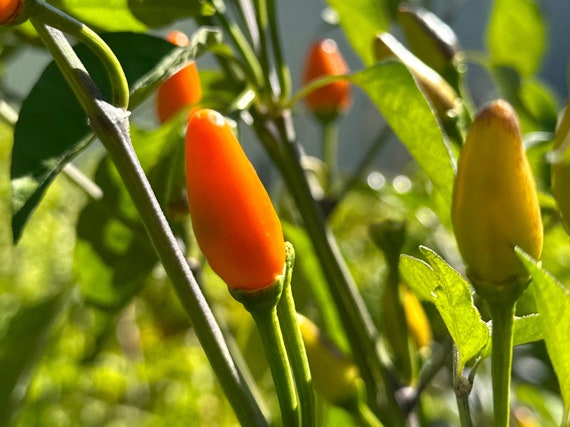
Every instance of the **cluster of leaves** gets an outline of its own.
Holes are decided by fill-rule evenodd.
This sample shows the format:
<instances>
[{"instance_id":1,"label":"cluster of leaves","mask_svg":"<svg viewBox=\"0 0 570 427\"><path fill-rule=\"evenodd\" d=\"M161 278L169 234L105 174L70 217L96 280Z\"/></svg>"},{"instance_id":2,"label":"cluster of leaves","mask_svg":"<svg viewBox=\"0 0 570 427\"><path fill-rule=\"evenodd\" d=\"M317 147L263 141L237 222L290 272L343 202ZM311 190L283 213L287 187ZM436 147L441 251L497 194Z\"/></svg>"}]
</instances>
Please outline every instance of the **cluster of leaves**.
<instances>
[{"instance_id":1,"label":"cluster of leaves","mask_svg":"<svg viewBox=\"0 0 570 427\"><path fill-rule=\"evenodd\" d=\"M9 174L11 125L1 124L0 170L6 171L0 182L2 228L0 260L0 419L14 419L17 426L43 421L45 425L176 424L179 419L194 420L197 425L229 425L235 420L193 335L192 328L176 300L128 194L109 158L95 145L85 115L53 62L47 67L19 107ZM469 285L452 266L460 265L450 229L449 212L457 147L446 138L430 106L407 67L396 61L376 63L371 44L378 31L388 29L398 2L329 0L351 45L366 66L348 78L368 96L416 162L410 169L411 187L402 191L395 183L372 187L362 182L338 204L329 221L370 310L383 331L378 306L389 265L368 237L369 225L390 217L408 222L408 236L401 261L402 275L425 305L434 333L432 360L451 338L459 351L456 365L429 383L422 411L426 420L456 423L453 406L449 404L450 382L444 374L459 378L474 361L490 355L490 328L484 306L473 300ZM540 374L526 376L515 371L515 406L529 408L542 425L558 424L562 405L570 406L568 350L568 289L558 283L570 283L567 235L560 224L550 192L546 154L550 147L553 134L560 102L536 76L545 48L546 25L536 5L531 1L501 0L494 3L487 30L487 52L474 58L489 74L499 95L515 105L524 133L535 138L528 151L537 177L546 227L543 269L521 254L535 281L522 298L515 327L515 344L532 343L517 351L520 358L541 367ZM177 48L147 32L186 17L203 23L215 12L210 2L181 0L63 1L51 2L106 35L105 39L123 66L131 89L130 111L141 105L178 66L208 51L231 56L217 29L203 29L196 33L188 49ZM184 204L181 124L184 116L151 130L133 126L130 132L138 157L178 238L196 262L198 276L229 337L240 348L262 393L275 406L260 343L246 314L228 295L224 286L202 262L189 228ZM275 191L287 236L299 254L293 285L298 309L318 320L341 347L348 348L338 318L314 302L326 282L305 231L291 212L288 196ZM205 103L237 117L243 87L230 85L219 70L201 70ZM7 47L0 52L3 62L28 43L40 44L28 24L0 34ZM83 45L76 50L104 92L108 92L104 69ZM351 421L343 412L322 402L323 425L345 425ZM68 165L71 159L92 177L94 186L79 185ZM488 373L483 362L474 386L486 387Z\"/></svg>"}]
</instances>

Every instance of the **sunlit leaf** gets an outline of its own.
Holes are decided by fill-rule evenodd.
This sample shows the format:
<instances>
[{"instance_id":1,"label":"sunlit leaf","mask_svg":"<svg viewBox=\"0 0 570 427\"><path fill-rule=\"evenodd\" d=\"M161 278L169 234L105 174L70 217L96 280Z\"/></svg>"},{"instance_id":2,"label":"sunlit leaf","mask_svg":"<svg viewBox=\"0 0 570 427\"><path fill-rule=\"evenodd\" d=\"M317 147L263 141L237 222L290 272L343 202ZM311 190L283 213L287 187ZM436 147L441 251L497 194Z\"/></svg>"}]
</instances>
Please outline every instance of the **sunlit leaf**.
<instances>
[{"instance_id":1,"label":"sunlit leaf","mask_svg":"<svg viewBox=\"0 0 570 427\"><path fill-rule=\"evenodd\" d=\"M327 2L339 15L340 24L353 48L363 61L365 65L370 65L374 63L373 47L372 42L377 32L382 30L386 31L389 25L388 10L384 0L355 0L351 1L335 0L327 0Z\"/></svg>"},{"instance_id":2,"label":"sunlit leaf","mask_svg":"<svg viewBox=\"0 0 570 427\"><path fill-rule=\"evenodd\" d=\"M435 304L451 336L457 347L459 355L456 374L461 373L466 363L470 360L479 355L489 340L489 330L486 323L482 321L480 314L474 305L470 286L463 277L434 252L427 248L421 247L421 251L428 261L427 263L409 256L403 255L400 262L400 268L403 276L419 298Z\"/></svg>"},{"instance_id":3,"label":"sunlit leaf","mask_svg":"<svg viewBox=\"0 0 570 427\"><path fill-rule=\"evenodd\" d=\"M500 66L511 66L524 76L529 76L536 72L541 63L541 59L545 49L546 37L546 27L538 3L534 0L494 0L487 33L487 42L490 52L493 65Z\"/></svg>"},{"instance_id":4,"label":"sunlit leaf","mask_svg":"<svg viewBox=\"0 0 570 427\"><path fill-rule=\"evenodd\" d=\"M85 23L101 30L109 32L122 31L144 32L150 27L161 27L169 24L176 20L196 16L213 14L212 8L202 0L171 0L167 1L161 0L51 0L50 3Z\"/></svg>"},{"instance_id":5,"label":"sunlit leaf","mask_svg":"<svg viewBox=\"0 0 570 427\"><path fill-rule=\"evenodd\" d=\"M570 408L570 351L570 304L570 290L560 283L540 267L537 262L519 248L516 248L517 254L531 275L535 286L535 295L537 307L542 319L543 332L547 350L558 379L563 400L566 408Z\"/></svg>"},{"instance_id":6,"label":"sunlit leaf","mask_svg":"<svg viewBox=\"0 0 570 427\"><path fill-rule=\"evenodd\" d=\"M387 61L366 69L351 76L351 81L362 88L372 100L394 132L410 153L432 181L447 206L451 203L451 196L454 177L454 169L449 150L440 127L428 103L407 68L401 63L394 61Z\"/></svg>"},{"instance_id":7,"label":"sunlit leaf","mask_svg":"<svg viewBox=\"0 0 570 427\"><path fill-rule=\"evenodd\" d=\"M34 305L22 307L12 319L9 324L5 334L0 341L0 420L7 425L24 397L28 386L29 374L48 341L53 324L64 304L67 294L58 293Z\"/></svg>"}]
</instances>

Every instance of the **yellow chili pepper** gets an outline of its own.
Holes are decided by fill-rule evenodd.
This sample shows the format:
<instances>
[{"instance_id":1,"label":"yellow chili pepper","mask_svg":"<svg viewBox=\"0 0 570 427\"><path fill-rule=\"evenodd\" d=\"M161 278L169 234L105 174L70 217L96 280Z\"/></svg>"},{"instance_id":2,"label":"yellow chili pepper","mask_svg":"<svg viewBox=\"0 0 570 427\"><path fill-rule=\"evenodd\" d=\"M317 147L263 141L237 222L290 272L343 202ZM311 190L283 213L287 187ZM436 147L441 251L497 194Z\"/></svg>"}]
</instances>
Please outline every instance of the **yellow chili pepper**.
<instances>
[{"instance_id":1,"label":"yellow chili pepper","mask_svg":"<svg viewBox=\"0 0 570 427\"><path fill-rule=\"evenodd\" d=\"M540 258L543 239L542 223L535 182L523 145L519 122L514 110L506 101L498 100L489 104L480 111L470 128L460 156L452 203L452 220L459 249L467 267L468 273L476 288L484 283L487 288L500 287L528 275L513 249L518 246L536 259Z\"/></svg>"}]
</instances>

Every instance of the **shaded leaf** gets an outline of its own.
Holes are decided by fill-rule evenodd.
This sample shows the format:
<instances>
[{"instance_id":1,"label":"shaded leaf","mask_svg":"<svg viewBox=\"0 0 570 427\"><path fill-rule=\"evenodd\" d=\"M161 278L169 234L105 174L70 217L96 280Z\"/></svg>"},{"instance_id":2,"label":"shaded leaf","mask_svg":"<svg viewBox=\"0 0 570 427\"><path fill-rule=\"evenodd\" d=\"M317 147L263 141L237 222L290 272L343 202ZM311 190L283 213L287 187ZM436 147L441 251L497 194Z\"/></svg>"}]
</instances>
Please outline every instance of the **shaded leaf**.
<instances>
[{"instance_id":1,"label":"shaded leaf","mask_svg":"<svg viewBox=\"0 0 570 427\"><path fill-rule=\"evenodd\" d=\"M131 199L116 169L107 156L100 164L95 175L95 182L103 191L103 198L89 203L80 214L77 226L77 238L74 261L76 273L85 299L96 306L113 312L122 308L133 296L139 292L158 260L157 256ZM182 137L179 128L179 123L173 121L153 131L143 131L132 128L131 133L133 144L140 162L163 209L168 213L170 201L181 193L184 179L184 162Z\"/></svg>"},{"instance_id":2,"label":"shaded leaf","mask_svg":"<svg viewBox=\"0 0 570 427\"><path fill-rule=\"evenodd\" d=\"M419 298L433 303L438 310L450 334L458 349L459 357L456 374L461 373L466 363L470 360L479 355L489 340L489 330L485 322L481 320L480 314L474 305L470 286L463 277L434 252L427 248L421 247L421 251L430 264L406 255L401 256L400 267L402 274Z\"/></svg>"},{"instance_id":3,"label":"shaded leaf","mask_svg":"<svg viewBox=\"0 0 570 427\"><path fill-rule=\"evenodd\" d=\"M487 31L487 42L493 65L500 66L509 66L515 69L523 76L529 76L536 72L541 63L541 59L545 49L546 37L546 27L537 2L533 0L494 0Z\"/></svg>"},{"instance_id":4,"label":"shaded leaf","mask_svg":"<svg viewBox=\"0 0 570 427\"><path fill-rule=\"evenodd\" d=\"M531 275L534 283L536 303L542 322L542 327L547 350L558 379L565 408L570 408L570 351L570 315L570 290L560 283L538 265L536 261L517 247L515 251Z\"/></svg>"},{"instance_id":5,"label":"shaded leaf","mask_svg":"<svg viewBox=\"0 0 570 427\"><path fill-rule=\"evenodd\" d=\"M92 139L86 116L55 64L52 62L44 71L24 102L15 129L11 173L12 205L12 226L14 241L18 241L28 219L52 181L68 162L86 147ZM134 91L132 104L139 103L149 96L157 85L175 71L167 66L182 66L198 48L193 45L186 49L178 48L160 38L142 34L128 33L107 34L105 39L123 66L129 85ZM92 76L105 93L109 93L109 86L104 68L85 46L81 45L75 49Z\"/></svg>"},{"instance_id":6,"label":"shaded leaf","mask_svg":"<svg viewBox=\"0 0 570 427\"><path fill-rule=\"evenodd\" d=\"M443 199L446 206L450 206L454 174L454 168L449 149L439 125L430 106L422 93L418 88L414 79L406 67L397 61L386 61L354 74L350 77L351 81L361 87L371 99L395 133L430 179Z\"/></svg>"},{"instance_id":7,"label":"shaded leaf","mask_svg":"<svg viewBox=\"0 0 570 427\"><path fill-rule=\"evenodd\" d=\"M167 1L161 0L128 0L128 6L134 16L147 25L151 27L159 27L168 25L175 21L185 18L196 16L213 15L214 9L203 0L171 0Z\"/></svg>"},{"instance_id":8,"label":"shaded leaf","mask_svg":"<svg viewBox=\"0 0 570 427\"><path fill-rule=\"evenodd\" d=\"M6 333L0 341L0 421L8 423L24 397L28 386L29 374L48 341L52 327L65 302L66 294L58 293L34 305L22 307L12 319L9 324Z\"/></svg>"},{"instance_id":9,"label":"shaded leaf","mask_svg":"<svg viewBox=\"0 0 570 427\"><path fill-rule=\"evenodd\" d=\"M387 31L389 24L388 8L383 0L354 0L349 2L341 0L327 0L327 3L338 13L341 26L354 50L360 57L366 66L374 63L373 47L372 42L377 32L382 30Z\"/></svg>"}]
</instances>

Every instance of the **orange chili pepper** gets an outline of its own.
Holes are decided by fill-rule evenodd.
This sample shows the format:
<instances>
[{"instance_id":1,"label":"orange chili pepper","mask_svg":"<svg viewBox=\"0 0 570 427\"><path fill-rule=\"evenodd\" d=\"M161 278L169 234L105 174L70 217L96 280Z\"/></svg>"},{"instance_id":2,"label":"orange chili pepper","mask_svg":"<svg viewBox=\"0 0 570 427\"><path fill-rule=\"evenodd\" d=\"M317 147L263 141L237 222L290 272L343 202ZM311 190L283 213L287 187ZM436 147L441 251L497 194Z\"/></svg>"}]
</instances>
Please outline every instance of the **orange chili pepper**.
<instances>
[{"instance_id":1,"label":"orange chili pepper","mask_svg":"<svg viewBox=\"0 0 570 427\"><path fill-rule=\"evenodd\" d=\"M6 24L10 22L15 16L22 7L22 0L0 0L0 24Z\"/></svg>"},{"instance_id":2,"label":"orange chili pepper","mask_svg":"<svg viewBox=\"0 0 570 427\"><path fill-rule=\"evenodd\" d=\"M348 73L349 69L344 59L341 54L335 41L331 39L326 39L313 44L309 52L304 72L303 82L306 84L319 77L341 75ZM350 108L352 101L350 83L346 80L338 80L313 91L305 97L305 101L310 110L319 117L330 118L334 118L340 113L344 112Z\"/></svg>"},{"instance_id":3,"label":"orange chili pepper","mask_svg":"<svg viewBox=\"0 0 570 427\"><path fill-rule=\"evenodd\" d=\"M255 170L245 154L224 117L213 110L201 109L193 113L189 120L186 137L186 173L189 207L196 238L203 253L212 268L232 290L258 290L271 286L283 271L285 259L284 239L280 221L268 195Z\"/></svg>"},{"instance_id":4,"label":"orange chili pepper","mask_svg":"<svg viewBox=\"0 0 570 427\"><path fill-rule=\"evenodd\" d=\"M192 61L162 84L157 91L157 112L160 122L165 122L182 109L190 105L195 104L201 100L202 96L202 92L199 74L196 63ZM183 33L179 31L172 31L167 35L167 40L176 45L182 47L187 46L189 42L187 36Z\"/></svg>"}]
</instances>

